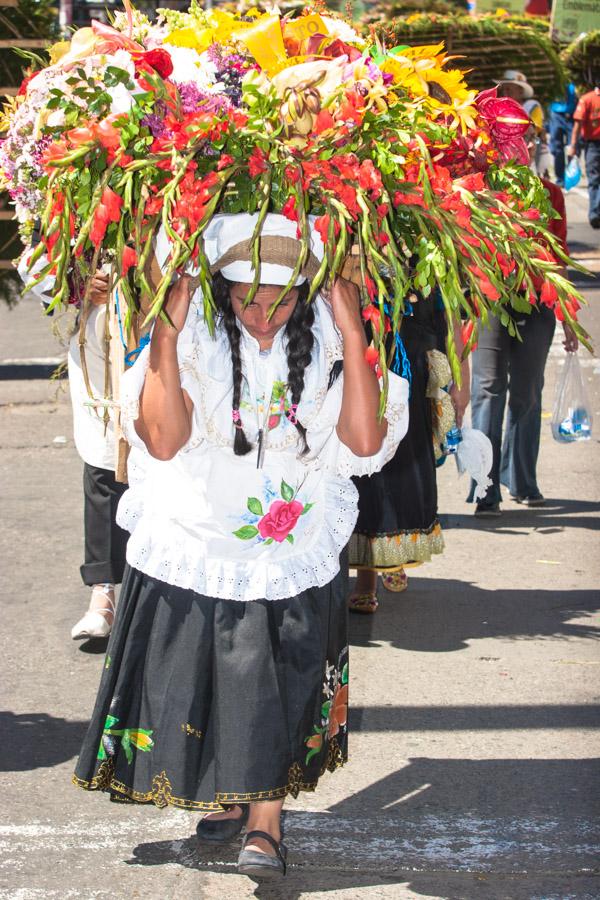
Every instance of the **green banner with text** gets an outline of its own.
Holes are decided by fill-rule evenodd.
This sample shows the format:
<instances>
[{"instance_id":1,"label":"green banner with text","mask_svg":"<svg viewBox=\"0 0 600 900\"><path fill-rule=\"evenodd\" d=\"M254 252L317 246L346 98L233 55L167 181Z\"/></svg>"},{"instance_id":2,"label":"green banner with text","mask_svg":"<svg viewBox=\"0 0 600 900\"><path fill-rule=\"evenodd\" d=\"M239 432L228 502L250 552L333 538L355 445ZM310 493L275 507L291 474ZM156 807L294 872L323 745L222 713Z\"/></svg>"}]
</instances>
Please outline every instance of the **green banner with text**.
<instances>
[{"instance_id":1,"label":"green banner with text","mask_svg":"<svg viewBox=\"0 0 600 900\"><path fill-rule=\"evenodd\" d=\"M582 33L600 29L600 0L554 0L552 14L552 26L553 34L562 42L569 42L575 39Z\"/></svg>"}]
</instances>

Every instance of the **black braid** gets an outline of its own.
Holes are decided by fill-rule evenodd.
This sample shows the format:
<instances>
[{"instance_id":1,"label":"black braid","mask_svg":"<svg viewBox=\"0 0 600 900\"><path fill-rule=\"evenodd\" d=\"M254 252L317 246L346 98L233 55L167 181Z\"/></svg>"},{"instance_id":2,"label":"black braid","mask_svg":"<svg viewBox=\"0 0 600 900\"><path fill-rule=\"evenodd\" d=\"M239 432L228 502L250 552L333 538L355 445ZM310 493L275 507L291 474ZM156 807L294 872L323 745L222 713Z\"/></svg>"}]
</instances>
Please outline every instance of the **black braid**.
<instances>
[{"instance_id":1,"label":"black braid","mask_svg":"<svg viewBox=\"0 0 600 900\"><path fill-rule=\"evenodd\" d=\"M222 322L228 337L231 352L233 375L233 386L232 409L239 410L241 398L242 380L242 364L240 350L240 341L241 335L230 299L230 284L218 271L213 278L212 287L213 295L217 309L222 313ZM234 455L246 455L253 447L248 440L242 427L235 427L234 448Z\"/></svg>"},{"instance_id":2,"label":"black braid","mask_svg":"<svg viewBox=\"0 0 600 900\"><path fill-rule=\"evenodd\" d=\"M312 328L314 321L314 310L312 304L307 304L309 286L307 281L298 288L298 301L286 326L287 346L288 380L292 405L297 406L300 402L304 386L304 371L311 361L314 339ZM221 315L221 320L227 334L231 351L233 374L233 386L232 409L239 410L242 382L242 367L240 349L240 341L241 335L230 299L231 284L218 272L213 276L212 288L215 304ZM242 427L235 427L234 451L235 455L246 455L252 448ZM300 422L296 421L295 426L303 441L303 455L309 450L306 438L306 430Z\"/></svg>"},{"instance_id":3,"label":"black braid","mask_svg":"<svg viewBox=\"0 0 600 900\"><path fill-rule=\"evenodd\" d=\"M309 287L308 282L304 282L298 289L298 299L293 312L286 326L288 374L288 385L290 390L292 406L297 406L300 402L304 386L304 376L305 370L311 361L314 342L313 326L315 317L313 304L307 302ZM306 438L306 428L297 420L295 426L302 440L303 445L302 454L306 454L309 449Z\"/></svg>"}]
</instances>

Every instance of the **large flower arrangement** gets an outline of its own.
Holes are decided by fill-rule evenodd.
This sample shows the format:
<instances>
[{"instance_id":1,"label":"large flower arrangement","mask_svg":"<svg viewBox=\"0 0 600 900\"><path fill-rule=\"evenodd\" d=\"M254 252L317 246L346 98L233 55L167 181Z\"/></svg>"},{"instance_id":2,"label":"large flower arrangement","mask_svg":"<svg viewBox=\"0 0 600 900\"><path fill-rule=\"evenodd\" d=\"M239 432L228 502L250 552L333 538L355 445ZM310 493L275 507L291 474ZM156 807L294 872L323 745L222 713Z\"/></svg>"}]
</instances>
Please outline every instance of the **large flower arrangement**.
<instances>
[{"instance_id":1,"label":"large flower arrangement","mask_svg":"<svg viewBox=\"0 0 600 900\"><path fill-rule=\"evenodd\" d=\"M439 287L448 316L449 332L460 317L476 322L496 314L513 331L512 309L522 314L539 301L555 308L559 317L573 321L581 298L556 266L563 255L543 223L552 215L545 190L529 169L523 136L528 124L522 109L511 100L469 90L460 71L450 68L442 45L387 50L359 36L347 22L309 9L295 19L252 11L243 18L218 10L204 12L193 2L189 13L164 11L156 24L128 8L111 27L96 23L51 50L49 66L31 75L5 110L6 138L0 150L0 165L27 242L38 219L42 239L29 261L32 267L44 253L48 263L37 277L52 273L56 286L53 305L69 303L74 279L82 284L100 263L112 263L114 280L131 316L143 306L151 318L159 314L174 273L192 265L199 273L209 323L213 312L209 270L202 234L215 211L258 213L253 247L255 274L251 295L260 282L260 225L268 211L280 212L298 223L301 268L308 252L309 213L324 240L327 255L311 286L311 297L354 256L359 270L364 315L373 332L369 360L385 374L395 349L386 334L396 331L407 301ZM163 276L157 282L149 276L154 239L160 227L169 235L170 255ZM449 339L450 361L458 374L458 360Z\"/></svg>"}]
</instances>

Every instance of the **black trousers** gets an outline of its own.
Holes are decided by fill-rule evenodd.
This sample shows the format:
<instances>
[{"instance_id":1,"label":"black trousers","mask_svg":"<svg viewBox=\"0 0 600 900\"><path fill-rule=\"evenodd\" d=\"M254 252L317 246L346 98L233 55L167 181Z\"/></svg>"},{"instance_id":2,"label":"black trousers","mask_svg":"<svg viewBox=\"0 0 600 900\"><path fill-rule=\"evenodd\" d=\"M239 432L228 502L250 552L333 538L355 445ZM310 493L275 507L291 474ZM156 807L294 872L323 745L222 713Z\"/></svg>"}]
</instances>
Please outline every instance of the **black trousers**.
<instances>
[{"instance_id":1,"label":"black trousers","mask_svg":"<svg viewBox=\"0 0 600 900\"><path fill-rule=\"evenodd\" d=\"M116 525L116 513L119 500L128 486L115 480L114 472L84 463L83 478L84 506L85 561L80 570L84 584L89 586L100 583L121 583L124 571L126 545L130 534Z\"/></svg>"},{"instance_id":2,"label":"black trousers","mask_svg":"<svg viewBox=\"0 0 600 900\"><path fill-rule=\"evenodd\" d=\"M477 348L473 355L473 370L471 399L473 427L484 432L491 441L493 449L493 465L490 477L493 483L489 488L485 500L491 504L502 501L500 486L501 482L513 496L535 496L539 493L536 471L540 440L542 391L544 383L544 371L556 324L554 312L546 307L541 306L517 324L522 340L512 337L496 317L491 318L489 326L481 331ZM508 412L502 440L503 422L508 396ZM469 499L473 496L473 485Z\"/></svg>"}]
</instances>

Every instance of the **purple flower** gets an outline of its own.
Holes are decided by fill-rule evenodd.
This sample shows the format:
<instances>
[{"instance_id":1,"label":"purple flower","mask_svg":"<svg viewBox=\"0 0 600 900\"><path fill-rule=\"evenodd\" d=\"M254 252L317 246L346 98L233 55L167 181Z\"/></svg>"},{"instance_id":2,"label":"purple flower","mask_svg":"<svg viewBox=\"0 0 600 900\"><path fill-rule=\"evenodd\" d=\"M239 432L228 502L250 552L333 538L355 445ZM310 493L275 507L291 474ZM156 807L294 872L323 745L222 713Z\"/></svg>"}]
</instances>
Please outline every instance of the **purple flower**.
<instances>
[{"instance_id":1,"label":"purple flower","mask_svg":"<svg viewBox=\"0 0 600 900\"><path fill-rule=\"evenodd\" d=\"M158 138L164 135L166 130L163 119L161 116L156 113L148 114L141 119L141 124L149 128L150 131L154 138Z\"/></svg>"},{"instance_id":2,"label":"purple flower","mask_svg":"<svg viewBox=\"0 0 600 900\"><path fill-rule=\"evenodd\" d=\"M215 94L200 90L193 82L181 83L178 87L182 102L182 108L185 113L190 113L200 109L213 113L226 113L230 111L232 107L230 100L224 94Z\"/></svg>"}]
</instances>

